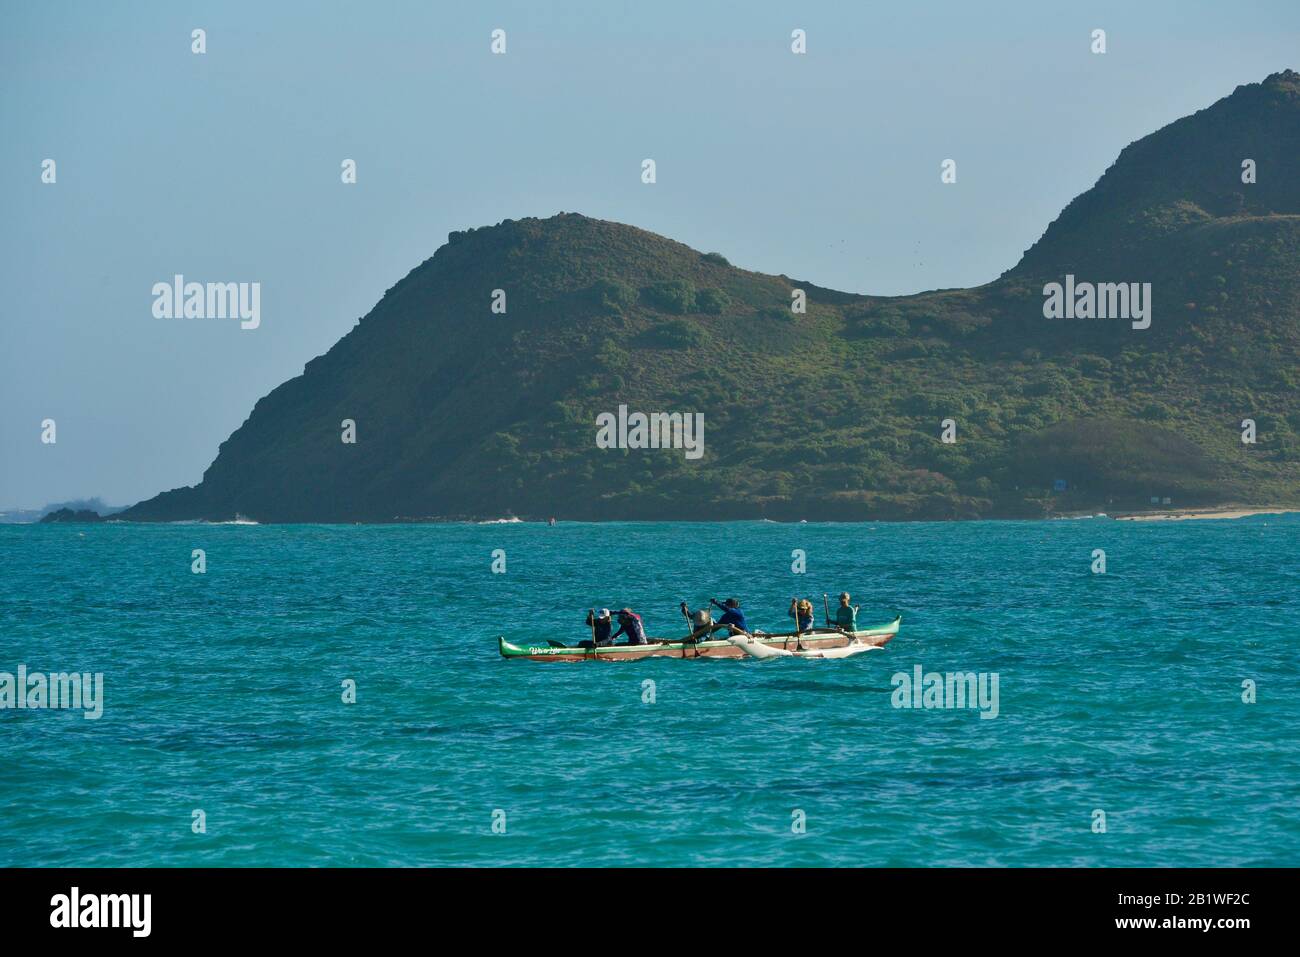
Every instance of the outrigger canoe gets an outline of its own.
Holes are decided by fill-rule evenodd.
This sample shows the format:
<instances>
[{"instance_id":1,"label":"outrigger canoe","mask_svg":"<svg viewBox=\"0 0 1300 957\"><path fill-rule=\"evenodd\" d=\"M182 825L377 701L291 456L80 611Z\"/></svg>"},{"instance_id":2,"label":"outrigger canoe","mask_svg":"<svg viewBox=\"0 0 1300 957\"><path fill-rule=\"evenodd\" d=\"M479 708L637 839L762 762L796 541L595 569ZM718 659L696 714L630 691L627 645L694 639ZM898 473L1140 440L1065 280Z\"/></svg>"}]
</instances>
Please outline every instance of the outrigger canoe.
<instances>
[{"instance_id":1,"label":"outrigger canoe","mask_svg":"<svg viewBox=\"0 0 1300 957\"><path fill-rule=\"evenodd\" d=\"M540 661L623 661L654 657L693 658L740 658L746 656L747 651L724 636L694 642L681 639L653 639L650 645L609 645L597 648L539 646L514 644L501 636L498 641L500 655L507 659L526 659ZM773 634L754 633L752 644L783 651L789 651L843 648L854 643L874 647L883 646L899 632L901 619L899 615L889 623L852 632L823 627L797 634L793 632Z\"/></svg>"}]
</instances>

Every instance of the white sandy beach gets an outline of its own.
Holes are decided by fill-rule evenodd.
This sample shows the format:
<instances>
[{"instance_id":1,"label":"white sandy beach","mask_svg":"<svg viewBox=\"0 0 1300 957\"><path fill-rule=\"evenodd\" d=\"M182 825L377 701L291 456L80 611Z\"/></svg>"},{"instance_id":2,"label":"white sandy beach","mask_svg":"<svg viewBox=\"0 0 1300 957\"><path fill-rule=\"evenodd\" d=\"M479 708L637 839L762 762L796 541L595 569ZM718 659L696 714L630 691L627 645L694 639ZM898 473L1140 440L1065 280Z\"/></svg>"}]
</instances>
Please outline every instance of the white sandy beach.
<instances>
[{"instance_id":1,"label":"white sandy beach","mask_svg":"<svg viewBox=\"0 0 1300 957\"><path fill-rule=\"evenodd\" d=\"M1143 521L1173 521L1203 519L1233 519L1256 515L1274 515L1300 512L1300 508L1280 507L1246 508L1227 507L1223 508L1198 508L1178 509L1119 515L1112 516L1118 520Z\"/></svg>"}]
</instances>

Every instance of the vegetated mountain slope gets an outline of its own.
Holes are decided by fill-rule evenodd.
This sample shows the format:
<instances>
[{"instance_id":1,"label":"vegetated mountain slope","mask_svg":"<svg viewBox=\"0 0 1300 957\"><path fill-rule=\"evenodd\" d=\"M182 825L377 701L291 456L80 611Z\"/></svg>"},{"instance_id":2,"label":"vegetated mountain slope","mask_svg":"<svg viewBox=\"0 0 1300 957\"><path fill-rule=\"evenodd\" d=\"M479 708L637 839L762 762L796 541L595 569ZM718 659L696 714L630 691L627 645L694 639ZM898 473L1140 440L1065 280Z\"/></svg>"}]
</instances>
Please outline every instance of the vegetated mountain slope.
<instances>
[{"instance_id":1,"label":"vegetated mountain slope","mask_svg":"<svg viewBox=\"0 0 1300 957\"><path fill-rule=\"evenodd\" d=\"M1128 147L1095 187L1072 202L1014 269L984 287L893 298L854 295L734 268L722 258L632 227L567 213L459 233L394 287L346 337L258 403L195 487L168 491L123 513L134 520L228 519L240 514L263 521L358 521L499 516L582 518L876 518L1038 515L1067 509L1140 507L1156 496L1179 505L1300 503L1300 75L1288 71L1251 86ZM1136 331L1127 320L1044 319L1042 286L1068 273L1080 281L1152 283L1152 327ZM634 411L703 412L705 455L691 462L681 450L599 449L595 417L622 404ZM1259 442L1240 442L1243 418L1256 420ZM1256 160L1258 183L1241 183L1241 162ZM789 309L795 288L809 296L805 315ZM356 421L356 444L340 441L345 418ZM956 423L956 443L939 440L945 418ZM497 288L507 293L504 316L489 308Z\"/></svg>"}]
</instances>

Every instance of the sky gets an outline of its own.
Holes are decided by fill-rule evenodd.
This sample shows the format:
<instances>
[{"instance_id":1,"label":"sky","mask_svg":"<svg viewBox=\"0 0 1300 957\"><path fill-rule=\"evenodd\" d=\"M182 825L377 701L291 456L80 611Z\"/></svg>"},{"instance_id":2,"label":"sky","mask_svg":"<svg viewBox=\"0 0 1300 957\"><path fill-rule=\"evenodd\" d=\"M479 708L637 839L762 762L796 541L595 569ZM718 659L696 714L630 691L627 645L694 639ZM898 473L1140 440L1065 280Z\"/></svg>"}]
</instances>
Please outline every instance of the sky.
<instances>
[{"instance_id":1,"label":"sky","mask_svg":"<svg viewBox=\"0 0 1300 957\"><path fill-rule=\"evenodd\" d=\"M725 256L735 265L855 292L889 295L986 283L1014 264L1070 199L1089 188L1128 143L1282 68L1300 68L1300 3L1280 2L839 2L418 2L0 2L0 510L91 496L122 506L201 479L222 441L246 419L256 401L338 340L397 282L460 229L567 211L632 224ZM261 324L253 330L228 322L169 322L154 317L152 287L180 273L192 281L261 282ZM644 158L656 160L657 183L640 181ZM806 54L791 53L792 30L806 31ZM356 160L357 183L341 183L343 160ZM491 53L492 30L505 30L506 54ZM941 183L943 160L956 160L957 182ZM1106 53L1092 53L1092 30L1106 30ZM192 52L192 30L206 30L206 53ZM55 183L41 182L44 160L55 159ZM55 420L55 443L42 442L44 420Z\"/></svg>"}]
</instances>

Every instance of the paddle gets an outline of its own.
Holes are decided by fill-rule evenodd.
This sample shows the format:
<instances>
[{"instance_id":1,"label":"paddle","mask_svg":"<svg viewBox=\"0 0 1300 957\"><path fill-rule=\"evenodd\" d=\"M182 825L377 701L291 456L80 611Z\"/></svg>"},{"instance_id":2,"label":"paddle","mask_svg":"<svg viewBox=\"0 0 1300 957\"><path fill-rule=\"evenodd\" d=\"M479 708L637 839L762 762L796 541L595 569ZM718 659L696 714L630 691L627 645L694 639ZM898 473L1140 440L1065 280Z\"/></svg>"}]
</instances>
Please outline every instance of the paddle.
<instances>
[{"instance_id":1,"label":"paddle","mask_svg":"<svg viewBox=\"0 0 1300 957\"><path fill-rule=\"evenodd\" d=\"M703 638L707 638L707 635L703 636L696 636L695 631L694 624L685 601L680 601L679 608L687 624L688 632L682 641L683 649L683 657L685 657L685 649L687 645L694 646L695 654L696 658L700 657L700 652L698 648L698 642Z\"/></svg>"},{"instance_id":2,"label":"paddle","mask_svg":"<svg viewBox=\"0 0 1300 957\"><path fill-rule=\"evenodd\" d=\"M799 606L797 598L792 597L790 614L792 615L795 628L796 646L796 650L803 651L802 640L802 629L799 618ZM783 646L789 642L783 641Z\"/></svg>"},{"instance_id":3,"label":"paddle","mask_svg":"<svg viewBox=\"0 0 1300 957\"><path fill-rule=\"evenodd\" d=\"M592 656L596 654L597 645L594 609L589 609L589 620L591 624ZM554 519L552 518L551 523L554 524Z\"/></svg>"}]
</instances>

